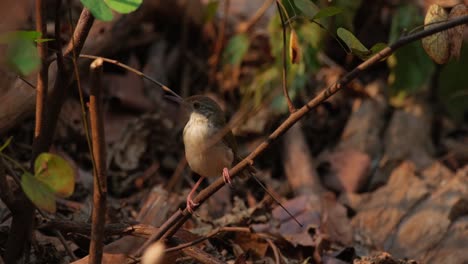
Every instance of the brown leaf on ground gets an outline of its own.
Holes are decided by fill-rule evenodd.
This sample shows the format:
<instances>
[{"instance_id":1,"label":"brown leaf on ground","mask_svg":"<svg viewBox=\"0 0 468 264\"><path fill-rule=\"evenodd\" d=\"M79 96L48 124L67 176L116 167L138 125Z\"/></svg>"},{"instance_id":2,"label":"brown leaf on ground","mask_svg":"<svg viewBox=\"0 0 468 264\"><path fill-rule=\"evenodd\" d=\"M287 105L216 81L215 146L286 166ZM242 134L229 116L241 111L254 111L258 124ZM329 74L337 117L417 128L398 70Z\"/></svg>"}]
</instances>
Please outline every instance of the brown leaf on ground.
<instances>
[{"instance_id":1,"label":"brown leaf on ground","mask_svg":"<svg viewBox=\"0 0 468 264\"><path fill-rule=\"evenodd\" d=\"M346 246L351 245L352 241L352 229L350 221L348 218L346 208L336 200L335 194L328 192L330 193L325 193L322 197L322 218L321 222L320 231L324 233L328 236L330 241L337 242L341 244Z\"/></svg>"},{"instance_id":2,"label":"brown leaf on ground","mask_svg":"<svg viewBox=\"0 0 468 264\"><path fill-rule=\"evenodd\" d=\"M414 165L410 162L405 162L395 169L391 175L388 184L372 193L366 203L362 203L362 207L357 208L358 212L356 216L352 219L352 223L358 242L366 244L371 243L370 248L382 248L386 240L399 224L408 211L412 208L428 195L430 191L424 182L416 176Z\"/></svg>"},{"instance_id":3,"label":"brown leaf on ground","mask_svg":"<svg viewBox=\"0 0 468 264\"><path fill-rule=\"evenodd\" d=\"M284 137L283 149L284 149L283 161L285 173L291 188L296 195L307 194L314 194L318 195L324 191L322 187L314 164L315 162L309 149L303 132L301 122L300 122L291 127L290 131L287 131Z\"/></svg>"},{"instance_id":4,"label":"brown leaf on ground","mask_svg":"<svg viewBox=\"0 0 468 264\"><path fill-rule=\"evenodd\" d=\"M403 160L409 160L413 162L417 170L421 170L432 164L433 160L434 146L431 139L429 131L431 131L432 121L433 117L431 109L427 102L419 100L407 100L405 108L395 110L390 120L384 136L384 154L376 174L372 177L370 185L371 190L386 183L390 174Z\"/></svg>"},{"instance_id":5,"label":"brown leaf on ground","mask_svg":"<svg viewBox=\"0 0 468 264\"><path fill-rule=\"evenodd\" d=\"M269 246L267 242L264 239L260 238L258 234L252 233L240 232L236 232L234 237L233 242L241 247L243 251L247 251L250 250L258 257L264 257L266 254L267 250Z\"/></svg>"},{"instance_id":6,"label":"brown leaf on ground","mask_svg":"<svg viewBox=\"0 0 468 264\"><path fill-rule=\"evenodd\" d=\"M403 220L399 225L395 234L387 239L387 245L390 252L398 257L420 258L436 248L440 248L439 242L446 237L450 239L451 233L447 233L452 223L450 216L456 206L459 207L468 196L468 166L458 172L450 181L442 181L436 190L433 191L430 197L421 203L415 208L409 211ZM468 260L468 255L466 255L466 249L448 248L444 250L449 250L455 255L462 255L460 260L451 263L462 263ZM425 264L430 259L426 259ZM465 252L464 257L462 252Z\"/></svg>"},{"instance_id":7,"label":"brown leaf on ground","mask_svg":"<svg viewBox=\"0 0 468 264\"><path fill-rule=\"evenodd\" d=\"M313 237L314 230L318 228L320 224L320 200L315 196L309 196L303 195L284 202L283 206L287 208L297 219L304 227L300 227L281 207L277 206L272 212L272 218L270 222L266 224L258 224L252 225L253 230L257 232L265 232L278 235L284 238L294 246L300 245L303 246L315 246L316 244Z\"/></svg>"},{"instance_id":8,"label":"brown leaf on ground","mask_svg":"<svg viewBox=\"0 0 468 264\"><path fill-rule=\"evenodd\" d=\"M354 101L352 112L350 117L347 122L338 145L338 149L354 149L368 154L373 159L377 158L382 153L383 145L381 135L385 125L385 116L388 110L388 103L385 95L386 84L381 81L375 81L364 88L372 97L368 98L358 99Z\"/></svg>"}]
</instances>

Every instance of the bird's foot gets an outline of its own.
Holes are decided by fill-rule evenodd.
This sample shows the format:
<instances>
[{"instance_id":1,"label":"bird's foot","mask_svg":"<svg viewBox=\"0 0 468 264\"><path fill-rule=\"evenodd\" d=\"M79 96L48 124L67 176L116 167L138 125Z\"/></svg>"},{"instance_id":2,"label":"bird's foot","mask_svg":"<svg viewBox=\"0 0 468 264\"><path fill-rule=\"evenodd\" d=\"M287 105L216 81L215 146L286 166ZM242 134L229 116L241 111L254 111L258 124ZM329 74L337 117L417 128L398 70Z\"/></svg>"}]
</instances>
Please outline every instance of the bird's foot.
<instances>
[{"instance_id":1,"label":"bird's foot","mask_svg":"<svg viewBox=\"0 0 468 264\"><path fill-rule=\"evenodd\" d=\"M193 214L195 208L199 206L199 203L195 203L192 198L192 197L195 193L197 189L203 180L205 178L201 177L200 178L194 186L190 192L187 197L186 203L186 207L187 211L191 214Z\"/></svg>"},{"instance_id":2,"label":"bird's foot","mask_svg":"<svg viewBox=\"0 0 468 264\"><path fill-rule=\"evenodd\" d=\"M224 168L223 171L222 176L223 174L223 179L225 183L230 185L232 188L231 178L229 172L230 171L226 168Z\"/></svg>"},{"instance_id":3,"label":"bird's foot","mask_svg":"<svg viewBox=\"0 0 468 264\"><path fill-rule=\"evenodd\" d=\"M199 203L195 203L192 199L191 197L187 197L186 206L187 209L190 214L193 214L194 213L194 209L199 206Z\"/></svg>"}]
</instances>

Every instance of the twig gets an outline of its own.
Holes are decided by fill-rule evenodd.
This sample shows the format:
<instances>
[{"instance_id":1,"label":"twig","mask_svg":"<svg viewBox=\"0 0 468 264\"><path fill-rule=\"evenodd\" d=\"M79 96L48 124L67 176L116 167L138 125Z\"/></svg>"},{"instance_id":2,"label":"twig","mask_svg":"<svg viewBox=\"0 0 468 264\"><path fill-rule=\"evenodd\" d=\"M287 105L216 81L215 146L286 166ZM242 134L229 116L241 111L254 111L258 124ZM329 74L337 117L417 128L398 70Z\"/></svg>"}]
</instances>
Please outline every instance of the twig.
<instances>
[{"instance_id":1,"label":"twig","mask_svg":"<svg viewBox=\"0 0 468 264\"><path fill-rule=\"evenodd\" d=\"M119 235L117 236L129 235L142 238L147 238L154 233L159 229L152 226L143 224L121 223L113 223L111 224L107 224L103 229L105 236L112 236ZM39 229L50 230L56 229L66 233L70 233L81 234L87 236L91 235L91 224L83 222L70 221L58 220L52 220L39 226Z\"/></svg>"},{"instance_id":2,"label":"twig","mask_svg":"<svg viewBox=\"0 0 468 264\"><path fill-rule=\"evenodd\" d=\"M58 238L62 244L64 246L65 250L72 260L74 261L78 259L71 249L67 243L65 239L61 233L61 232L56 229L53 229L53 230L55 234Z\"/></svg>"},{"instance_id":3,"label":"twig","mask_svg":"<svg viewBox=\"0 0 468 264\"><path fill-rule=\"evenodd\" d=\"M103 59L95 59L90 66L91 74L91 83L89 109L90 114L92 141L92 149L94 156L96 169L94 171L98 173L94 175L93 204L91 241L89 252L89 263L93 264L97 264L101 263L103 251L104 230L106 210L107 187L106 180L106 149L105 142L104 125L102 109L102 84L101 80L103 67Z\"/></svg>"},{"instance_id":4,"label":"twig","mask_svg":"<svg viewBox=\"0 0 468 264\"><path fill-rule=\"evenodd\" d=\"M37 74L36 97L36 112L35 129L34 136L38 137L41 132L41 128L43 127L46 100L47 96L48 88L48 67L47 56L48 52L47 47L47 42L38 42L37 45L38 52L41 63L40 68ZM36 31L40 32L43 39L46 33L46 5L45 0L36 0L35 3L36 27Z\"/></svg>"},{"instance_id":5,"label":"twig","mask_svg":"<svg viewBox=\"0 0 468 264\"><path fill-rule=\"evenodd\" d=\"M254 233L250 228L244 227L222 227L214 230L210 232L206 235L202 237L186 243L180 244L174 247L168 248L165 251L165 253L168 253L176 251L183 249L187 247L193 246L213 237L225 232L233 232L250 233ZM271 240L271 236L261 233L255 233L266 240Z\"/></svg>"},{"instance_id":6,"label":"twig","mask_svg":"<svg viewBox=\"0 0 468 264\"><path fill-rule=\"evenodd\" d=\"M118 66L136 74L141 77L149 81L154 83L160 87L166 92L170 93L170 94L179 98L181 98L178 94L173 91L168 87L156 80L146 75L142 72L135 69L127 65L116 60L111 59L103 57L91 55L84 54L80 54L79 57L81 58L96 59L100 58L104 61Z\"/></svg>"},{"instance_id":7,"label":"twig","mask_svg":"<svg viewBox=\"0 0 468 264\"><path fill-rule=\"evenodd\" d=\"M82 48L94 21L94 17L88 9L84 8L81 13L72 37L66 46L63 52L64 56L66 57L74 53L78 54L81 52Z\"/></svg>"},{"instance_id":8,"label":"twig","mask_svg":"<svg viewBox=\"0 0 468 264\"><path fill-rule=\"evenodd\" d=\"M275 264L281 264L281 257L279 249L278 249L271 239L266 239L267 244L268 243L272 250L274 254L275 260Z\"/></svg>"},{"instance_id":9,"label":"twig","mask_svg":"<svg viewBox=\"0 0 468 264\"><path fill-rule=\"evenodd\" d=\"M281 21L282 35L283 46L282 51L282 86L284 95L287 101L288 107L290 113L294 113L296 110L291 100L288 92L287 81L287 67L286 38L286 26L283 12L280 5L279 0L276 0L277 9L280 16Z\"/></svg>"},{"instance_id":10,"label":"twig","mask_svg":"<svg viewBox=\"0 0 468 264\"><path fill-rule=\"evenodd\" d=\"M415 34L403 37L391 45L385 48L361 64L344 76L336 83L326 89L302 107L292 114L263 142L251 153L229 171L230 177L235 177L242 171L248 167L253 160L261 154L274 142L281 136L291 127L310 111L331 96L343 88L352 80L361 74L365 70L381 61L383 59L389 56L397 49L409 43L447 29L463 24L468 23L468 16L463 16L446 22ZM191 216L187 209L183 211L179 210L172 215L163 225L161 229L149 239L137 253L141 254L146 246L159 239L171 237L175 231L187 221ZM205 189L200 192L194 199L194 203L202 203L225 185L224 180L220 177Z\"/></svg>"}]
</instances>

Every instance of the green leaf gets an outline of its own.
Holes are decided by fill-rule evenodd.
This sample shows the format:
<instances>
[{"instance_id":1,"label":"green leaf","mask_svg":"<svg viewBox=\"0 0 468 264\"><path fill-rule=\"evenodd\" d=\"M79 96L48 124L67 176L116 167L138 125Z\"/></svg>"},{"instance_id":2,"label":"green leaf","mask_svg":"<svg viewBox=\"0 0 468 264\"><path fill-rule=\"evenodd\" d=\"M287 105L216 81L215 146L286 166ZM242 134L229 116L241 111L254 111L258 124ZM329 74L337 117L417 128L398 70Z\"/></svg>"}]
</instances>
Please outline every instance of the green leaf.
<instances>
[{"instance_id":1,"label":"green leaf","mask_svg":"<svg viewBox=\"0 0 468 264\"><path fill-rule=\"evenodd\" d=\"M13 136L9 137L6 141L0 148L0 152L4 151L2 150L4 149L9 145L13 137L11 137Z\"/></svg>"},{"instance_id":2,"label":"green leaf","mask_svg":"<svg viewBox=\"0 0 468 264\"><path fill-rule=\"evenodd\" d=\"M94 17L100 20L105 21L111 21L113 18L112 10L109 7L104 1L100 0L81 0L81 2L84 6L90 10Z\"/></svg>"},{"instance_id":3,"label":"green leaf","mask_svg":"<svg viewBox=\"0 0 468 264\"><path fill-rule=\"evenodd\" d=\"M23 75L26 75L32 72L38 68L40 64L40 58L38 54L37 49L33 41L29 40L21 39L17 39L8 45L7 54L7 62L18 71Z\"/></svg>"},{"instance_id":4,"label":"green leaf","mask_svg":"<svg viewBox=\"0 0 468 264\"><path fill-rule=\"evenodd\" d=\"M370 55L371 53L351 32L345 29L340 27L337 31L337 35L342 39L352 52L352 53L356 55L362 59L364 59Z\"/></svg>"},{"instance_id":5,"label":"green leaf","mask_svg":"<svg viewBox=\"0 0 468 264\"><path fill-rule=\"evenodd\" d=\"M52 190L55 195L62 197L68 197L73 193L74 189L75 182L74 171L67 161L57 155L49 153L42 153L35 159L35 174L36 178L47 186Z\"/></svg>"},{"instance_id":6,"label":"green leaf","mask_svg":"<svg viewBox=\"0 0 468 264\"><path fill-rule=\"evenodd\" d=\"M54 213L56 210L56 204L55 197L52 190L46 185L40 181L30 173L24 173L21 178L21 186L24 192L29 199L39 208L51 213Z\"/></svg>"},{"instance_id":7,"label":"green leaf","mask_svg":"<svg viewBox=\"0 0 468 264\"><path fill-rule=\"evenodd\" d=\"M295 0L294 3L295 6L306 16L311 19L315 19L313 18L319 13L320 9L314 3L309 0Z\"/></svg>"},{"instance_id":8,"label":"green leaf","mask_svg":"<svg viewBox=\"0 0 468 264\"><path fill-rule=\"evenodd\" d=\"M112 9L120 13L125 14L132 12L139 8L141 5L143 0L104 0L105 3Z\"/></svg>"},{"instance_id":9,"label":"green leaf","mask_svg":"<svg viewBox=\"0 0 468 264\"><path fill-rule=\"evenodd\" d=\"M244 56L248 50L250 43L248 36L245 34L240 34L233 36L229 41L224 51L223 56L223 60L224 64L239 65L240 65Z\"/></svg>"},{"instance_id":10,"label":"green leaf","mask_svg":"<svg viewBox=\"0 0 468 264\"><path fill-rule=\"evenodd\" d=\"M333 16L343 12L343 9L339 7L334 6L330 6L319 10L315 15L313 18L314 19L320 19Z\"/></svg>"}]
</instances>

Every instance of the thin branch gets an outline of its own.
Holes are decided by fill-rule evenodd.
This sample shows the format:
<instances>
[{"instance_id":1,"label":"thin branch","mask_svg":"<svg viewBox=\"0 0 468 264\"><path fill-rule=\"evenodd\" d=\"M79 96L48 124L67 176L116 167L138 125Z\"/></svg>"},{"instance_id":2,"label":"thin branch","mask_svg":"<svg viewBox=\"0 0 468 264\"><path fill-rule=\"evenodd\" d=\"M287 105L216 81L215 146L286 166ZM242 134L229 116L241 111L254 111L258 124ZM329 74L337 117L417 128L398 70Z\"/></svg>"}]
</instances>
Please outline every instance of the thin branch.
<instances>
[{"instance_id":1,"label":"thin branch","mask_svg":"<svg viewBox=\"0 0 468 264\"><path fill-rule=\"evenodd\" d=\"M193 246L218 235L221 233L229 232L248 233L254 233L258 235L262 238L266 240L271 240L272 237L270 235L262 233L257 233L253 232L250 228L244 227L222 227L214 230L210 232L204 236L189 242L180 244L176 246L169 248L165 249L165 253L168 253L176 251L181 250L187 247Z\"/></svg>"},{"instance_id":2,"label":"thin branch","mask_svg":"<svg viewBox=\"0 0 468 264\"><path fill-rule=\"evenodd\" d=\"M267 244L268 243L272 250L274 254L275 260L275 264L281 264L281 254L279 250L276 245L275 245L271 239L266 239Z\"/></svg>"},{"instance_id":3,"label":"thin branch","mask_svg":"<svg viewBox=\"0 0 468 264\"><path fill-rule=\"evenodd\" d=\"M81 13L76 27L73 34L73 37L71 38L63 52L64 56L66 57L74 53L79 54L83 47L85 41L94 21L94 17L88 9L84 8Z\"/></svg>"},{"instance_id":4,"label":"thin branch","mask_svg":"<svg viewBox=\"0 0 468 264\"><path fill-rule=\"evenodd\" d=\"M105 223L107 190L106 177L106 149L105 142L104 123L102 109L102 83L101 79L102 75L103 63L103 59L97 59L90 65L91 75L91 80L90 99L89 106L91 126L92 142L92 149L96 167L94 177L93 201L92 224L91 240L89 252L89 263L93 264L97 264L101 263L103 251L104 229Z\"/></svg>"},{"instance_id":5,"label":"thin branch","mask_svg":"<svg viewBox=\"0 0 468 264\"><path fill-rule=\"evenodd\" d=\"M117 235L120 236L129 235L142 238L147 238L154 233L159 229L152 226L143 224L121 223L113 223L111 224L107 224L103 229L105 236L113 236ZM91 235L91 224L83 222L70 221L58 220L52 220L45 223L38 227L39 229L44 230L53 230L55 229L65 233L70 233L79 234L87 236Z\"/></svg>"},{"instance_id":6,"label":"thin branch","mask_svg":"<svg viewBox=\"0 0 468 264\"><path fill-rule=\"evenodd\" d=\"M46 42L38 42L37 45L38 52L41 63L40 68L37 74L36 97L36 111L35 128L34 137L38 137L41 132L41 128L44 126L43 121L45 111L46 101L48 89L48 66L47 57L48 51L47 47L48 43ZM36 31L40 32L43 39L46 33L46 5L45 0L36 0L35 3L36 27Z\"/></svg>"},{"instance_id":7,"label":"thin branch","mask_svg":"<svg viewBox=\"0 0 468 264\"><path fill-rule=\"evenodd\" d=\"M182 97L173 91L168 87L156 80L146 75L142 72L140 71L116 60L111 59L103 57L91 55L84 54L80 54L79 57L81 58L96 59L100 58L104 61L108 63L110 63L120 67L134 73L143 78L151 82L152 82L160 87L165 91L178 98Z\"/></svg>"},{"instance_id":8,"label":"thin branch","mask_svg":"<svg viewBox=\"0 0 468 264\"><path fill-rule=\"evenodd\" d=\"M53 229L53 231L58 238L62 244L64 246L65 250L71 259L72 260L74 261L78 259L71 249L67 242L61 233L61 232L55 229Z\"/></svg>"},{"instance_id":9,"label":"thin branch","mask_svg":"<svg viewBox=\"0 0 468 264\"><path fill-rule=\"evenodd\" d=\"M294 113L296 110L291 100L288 92L287 81L287 67L286 38L286 27L284 15L279 2L281 0L276 0L276 3L279 15L280 15L282 32L282 39L283 43L282 52L282 86L284 95L287 101L288 107L290 113Z\"/></svg>"},{"instance_id":10,"label":"thin branch","mask_svg":"<svg viewBox=\"0 0 468 264\"><path fill-rule=\"evenodd\" d=\"M231 177L235 177L250 165L252 161L265 151L268 147L286 132L290 128L310 111L331 96L345 87L351 81L360 75L362 72L375 65L383 59L388 57L399 48L409 43L423 38L436 33L459 25L468 23L468 16L463 16L446 22L446 23L435 26L412 35L406 36L400 39L391 45L385 48L361 64L344 76L336 83L324 90L305 105L292 114L263 142L251 153L234 167L230 169L229 173ZM138 251L136 255L140 255L147 246L152 243L163 238L170 238L191 216L187 209L183 211L179 210L172 215L162 226L158 232L152 236ZM200 192L194 199L194 203L202 203L223 187L225 183L220 176L216 181Z\"/></svg>"}]
</instances>

